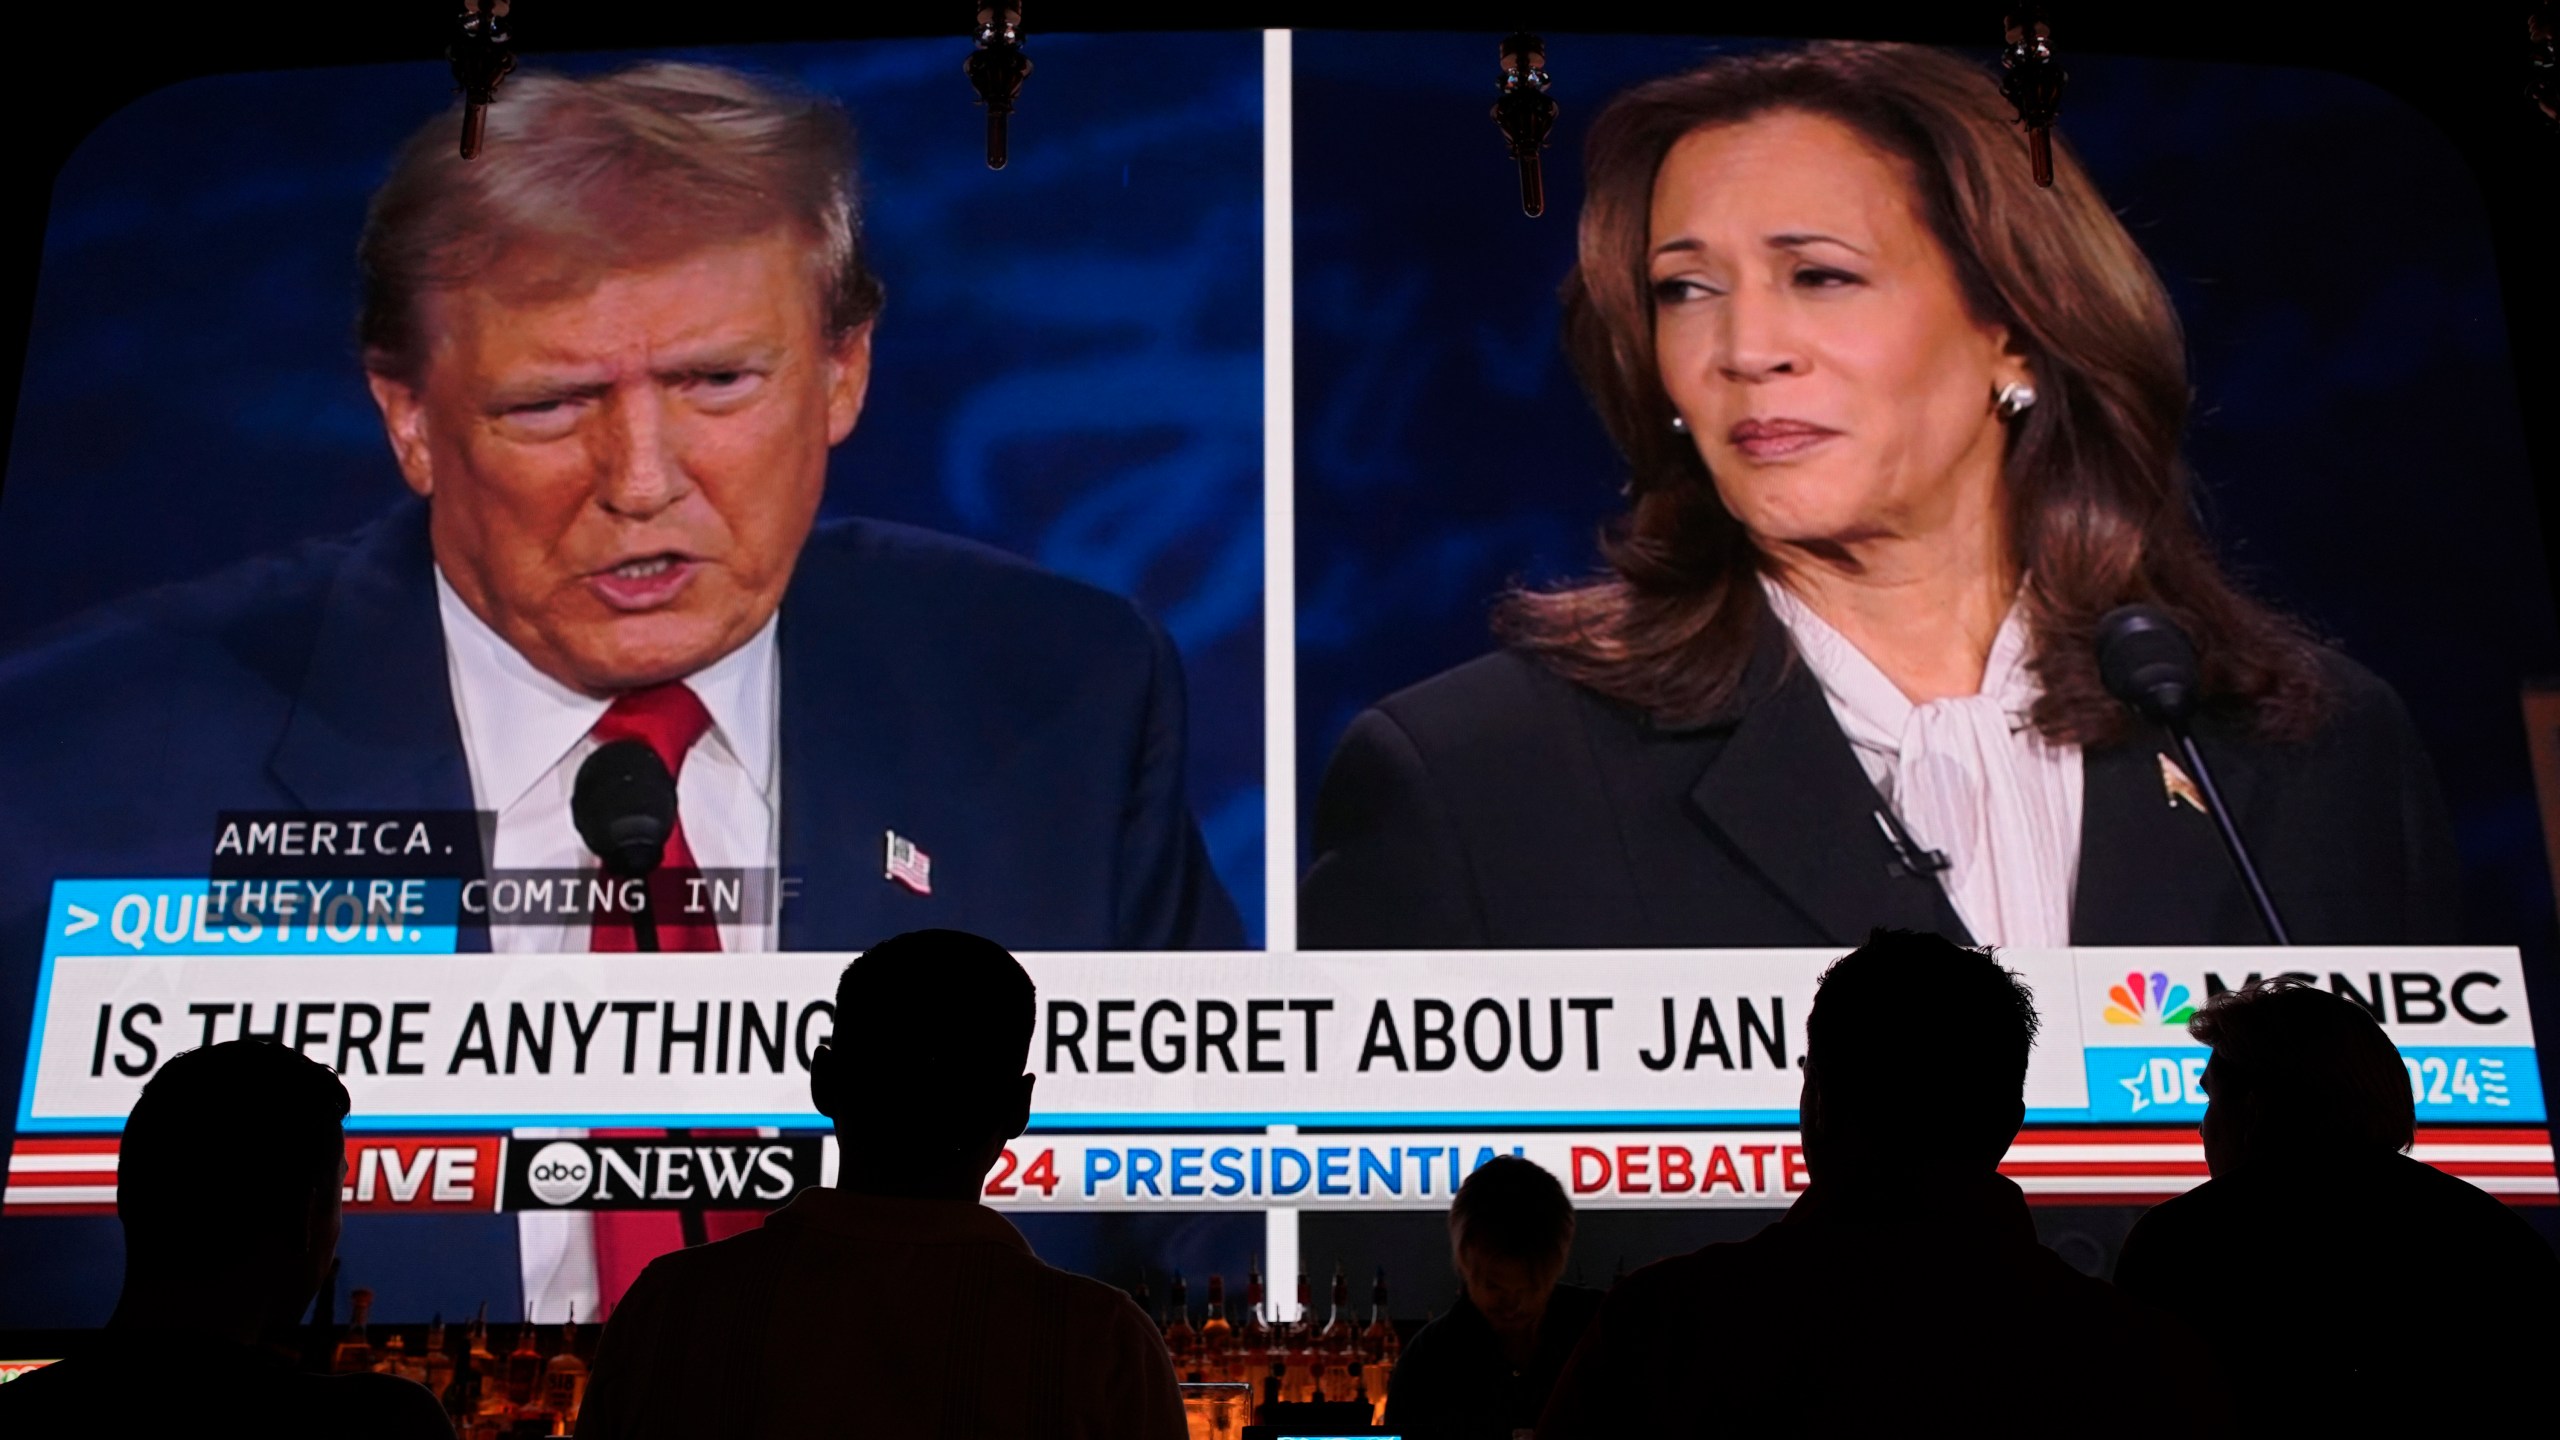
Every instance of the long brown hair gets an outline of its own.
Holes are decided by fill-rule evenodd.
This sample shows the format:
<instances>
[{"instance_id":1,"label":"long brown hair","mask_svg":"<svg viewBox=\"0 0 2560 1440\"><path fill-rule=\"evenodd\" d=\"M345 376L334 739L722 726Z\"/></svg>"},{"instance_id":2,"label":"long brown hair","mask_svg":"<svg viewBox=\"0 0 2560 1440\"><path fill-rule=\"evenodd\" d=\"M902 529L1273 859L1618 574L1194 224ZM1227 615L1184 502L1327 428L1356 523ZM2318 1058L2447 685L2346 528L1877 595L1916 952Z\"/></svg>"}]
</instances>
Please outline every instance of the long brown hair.
<instances>
[{"instance_id":1,"label":"long brown hair","mask_svg":"<svg viewBox=\"0 0 2560 1440\"><path fill-rule=\"evenodd\" d=\"M1974 318L2006 327L2030 368L2038 402L2011 424L2003 475L2011 546L2029 580L2023 601L2042 693L2032 721L2052 741L2101 746L2125 734L2127 711L2104 690L2091 649L2097 620L2113 606L2140 601L2162 606L2197 640L2207 703L2240 715L2259 738L2300 739L2318 727L2327 701L2316 647L2299 625L2244 596L2222 572L2198 522L2179 446L2190 398L2180 326L2160 280L2067 148L2057 141L2053 187L2033 186L2023 140L1989 76L1960 58L1918 46L1835 42L1720 60L1622 93L1595 122L1588 140L1578 265L1563 287L1565 348L1606 427L1631 466L1631 508L1601 536L1608 575L1563 589L1511 591L1496 610L1497 633L1566 676L1674 726L1704 723L1731 714L1766 603L1756 582L1757 554L1743 527L1725 511L1694 443L1670 428L1674 412L1658 376L1646 260L1651 192L1664 155L1688 133L1783 109L1831 117L1903 163L1922 219L1950 258Z\"/></svg>"}]
</instances>

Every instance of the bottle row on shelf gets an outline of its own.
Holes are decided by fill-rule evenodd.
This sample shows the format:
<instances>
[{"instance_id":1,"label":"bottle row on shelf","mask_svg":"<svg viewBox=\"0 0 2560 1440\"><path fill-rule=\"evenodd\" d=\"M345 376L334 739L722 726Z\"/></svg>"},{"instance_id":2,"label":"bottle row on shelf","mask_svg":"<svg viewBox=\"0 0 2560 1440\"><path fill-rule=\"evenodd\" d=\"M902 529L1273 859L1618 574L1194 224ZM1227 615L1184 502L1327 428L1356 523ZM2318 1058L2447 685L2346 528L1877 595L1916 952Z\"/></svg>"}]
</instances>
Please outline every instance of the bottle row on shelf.
<instances>
[{"instance_id":1,"label":"bottle row on shelf","mask_svg":"<svg viewBox=\"0 0 2560 1440\"><path fill-rule=\"evenodd\" d=\"M377 1345L370 1319L371 1291L360 1287L350 1292L350 1318L330 1351L329 1370L340 1374L370 1371L391 1374L422 1384L442 1402L460 1440L494 1440L571 1434L588 1385L589 1366L582 1354L574 1312L560 1329L556 1346L545 1353L537 1326L519 1324L511 1347L502 1353L491 1346L485 1303L465 1331L459 1349L449 1346L448 1329L440 1314L427 1325L419 1350L409 1350L407 1332L394 1327Z\"/></svg>"},{"instance_id":2,"label":"bottle row on shelf","mask_svg":"<svg viewBox=\"0 0 2560 1440\"><path fill-rule=\"evenodd\" d=\"M1185 1278L1178 1272L1171 1277L1169 1303L1163 1311L1154 1310L1143 1278L1134 1297L1160 1324L1179 1379L1192 1385L1244 1385L1259 1404L1358 1402L1381 1422L1402 1343L1388 1309L1387 1283L1383 1267L1376 1274L1366 1323L1355 1313L1347 1271L1338 1263L1332 1283L1330 1316L1318 1323L1306 1273L1298 1274L1295 1307L1285 1313L1275 1300L1267 1301L1258 1256L1249 1267L1241 1312L1229 1316L1224 1275L1209 1276L1204 1313L1194 1320Z\"/></svg>"}]
</instances>

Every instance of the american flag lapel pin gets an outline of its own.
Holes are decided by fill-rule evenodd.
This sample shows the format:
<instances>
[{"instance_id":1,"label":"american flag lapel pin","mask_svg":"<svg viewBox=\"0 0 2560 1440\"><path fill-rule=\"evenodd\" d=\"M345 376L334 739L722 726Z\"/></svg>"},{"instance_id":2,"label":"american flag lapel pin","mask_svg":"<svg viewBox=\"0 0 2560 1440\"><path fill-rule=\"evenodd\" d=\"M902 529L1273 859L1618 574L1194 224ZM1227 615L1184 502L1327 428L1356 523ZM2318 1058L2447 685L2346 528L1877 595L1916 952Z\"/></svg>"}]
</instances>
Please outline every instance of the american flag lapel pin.
<instances>
[{"instance_id":1,"label":"american flag lapel pin","mask_svg":"<svg viewBox=\"0 0 2560 1440\"><path fill-rule=\"evenodd\" d=\"M2190 776L2165 752L2158 757L2167 805L2173 810L2181 800L2198 813L2207 813L2202 794Z\"/></svg>"},{"instance_id":2,"label":"american flag lapel pin","mask_svg":"<svg viewBox=\"0 0 2560 1440\"><path fill-rule=\"evenodd\" d=\"M891 830L885 833L885 863L884 878L899 882L916 894L928 896L932 893L930 876L931 862L929 855L908 839Z\"/></svg>"}]
</instances>

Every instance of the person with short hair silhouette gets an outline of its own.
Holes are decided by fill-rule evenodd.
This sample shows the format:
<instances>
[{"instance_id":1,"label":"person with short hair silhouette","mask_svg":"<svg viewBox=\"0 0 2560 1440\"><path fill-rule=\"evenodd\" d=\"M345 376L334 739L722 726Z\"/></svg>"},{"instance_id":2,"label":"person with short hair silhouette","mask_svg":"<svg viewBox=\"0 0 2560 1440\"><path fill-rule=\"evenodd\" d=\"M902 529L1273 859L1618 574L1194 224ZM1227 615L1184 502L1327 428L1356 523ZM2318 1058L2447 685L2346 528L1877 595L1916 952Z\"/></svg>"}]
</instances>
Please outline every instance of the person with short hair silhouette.
<instances>
[{"instance_id":1,"label":"person with short hair silhouette","mask_svg":"<svg viewBox=\"0 0 2560 1440\"><path fill-rule=\"evenodd\" d=\"M1007 1143L1026 1129L1035 1077L1025 1071L1035 1022L1035 986L1020 964L995 942L953 930L920 930L878 943L845 968L835 993L835 1032L809 1063L813 1104L834 1122L842 1157L836 1185L802 1191L756 1230L653 1260L609 1318L577 1432L582 1437L877 1435L1181 1440L1187 1431L1171 1358L1154 1324L1118 1289L1046 1266L1004 1217L978 1203L983 1181Z\"/></svg>"},{"instance_id":2,"label":"person with short hair silhouette","mask_svg":"<svg viewBox=\"0 0 2560 1440\"><path fill-rule=\"evenodd\" d=\"M1389 1387L1386 1428L1411 1440L1509 1440L1532 1431L1566 1361L1602 1300L1601 1292L1560 1283L1576 1229L1573 1206L1553 1174L1525 1158L1498 1154L1471 1172L1456 1193L1448 1214L1452 1261L1462 1283L1461 1297L1450 1313L1424 1327L1404 1350Z\"/></svg>"},{"instance_id":3,"label":"person with short hair silhouette","mask_svg":"<svg viewBox=\"0 0 2560 1440\"><path fill-rule=\"evenodd\" d=\"M385 1374L317 1375L296 1370L297 1326L327 1274L340 1236L348 1093L333 1072L292 1049L261 1040L234 1040L172 1057L147 1084L125 1123L118 1160L116 1206L127 1248L121 1295L103 1333L85 1350L0 1388L0 1435L160 1436L246 1427L263 1436L336 1440L346 1436L452 1440L452 1428L432 1394L413 1381Z\"/></svg>"},{"instance_id":4,"label":"person with short hair silhouette","mask_svg":"<svg viewBox=\"0 0 2560 1440\"><path fill-rule=\"evenodd\" d=\"M2228 1364L2236 1412L2246 1428L2304 1433L2482 1433L2537 1409L2549 1425L2554 1357L2560 1355L2560 1261L2534 1229L2489 1193L2404 1154L2416 1136L2411 1074L2377 1020L2359 1005L2293 977L2277 976L2213 997L2188 1026L2213 1052L2202 1076L2209 1103L2200 1127L2210 1180L2152 1209L2134 1227L2119 1256L2117 1284L2187 1321Z\"/></svg>"},{"instance_id":5,"label":"person with short hair silhouette","mask_svg":"<svg viewBox=\"0 0 2560 1440\"><path fill-rule=\"evenodd\" d=\"M2172 1320L2079 1273L2039 1243L2021 1191L1996 1171L2024 1116L2024 1076L2038 1021L2030 993L1988 954L1928 934L1883 930L1825 972L1808 1019L1801 1107L1802 1141L1811 1184L1783 1219L1746 1242L1718 1244L1637 1270L1614 1288L1569 1366L1537 1432L1545 1440L1646 1435L1961 1433L1968 1434L2180 1435L2218 1430L2223 1405L2201 1349Z\"/></svg>"}]
</instances>

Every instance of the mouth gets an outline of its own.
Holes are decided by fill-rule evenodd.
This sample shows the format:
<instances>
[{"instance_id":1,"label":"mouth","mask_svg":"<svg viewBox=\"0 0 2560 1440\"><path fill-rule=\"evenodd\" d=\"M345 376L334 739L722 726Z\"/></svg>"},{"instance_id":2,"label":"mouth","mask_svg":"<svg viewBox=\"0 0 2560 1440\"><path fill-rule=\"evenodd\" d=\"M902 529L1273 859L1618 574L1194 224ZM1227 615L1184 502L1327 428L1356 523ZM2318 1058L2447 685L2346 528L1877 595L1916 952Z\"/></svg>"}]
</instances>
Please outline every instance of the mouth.
<instances>
[{"instance_id":1,"label":"mouth","mask_svg":"<svg viewBox=\"0 0 2560 1440\"><path fill-rule=\"evenodd\" d=\"M588 574L584 579L589 590L611 609L627 613L647 612L670 605L687 586L699 568L699 562L683 553L668 551L635 556Z\"/></svg>"},{"instance_id":2,"label":"mouth","mask_svg":"<svg viewBox=\"0 0 2560 1440\"><path fill-rule=\"evenodd\" d=\"M1776 460L1796 456L1838 436L1841 432L1805 421L1783 418L1743 420L1728 432L1728 442L1745 457L1754 460Z\"/></svg>"}]
</instances>

